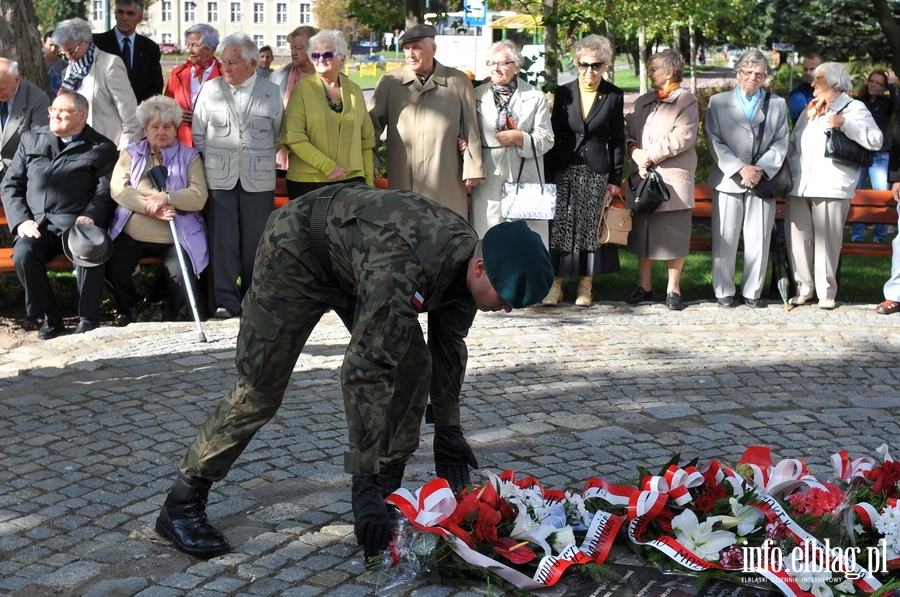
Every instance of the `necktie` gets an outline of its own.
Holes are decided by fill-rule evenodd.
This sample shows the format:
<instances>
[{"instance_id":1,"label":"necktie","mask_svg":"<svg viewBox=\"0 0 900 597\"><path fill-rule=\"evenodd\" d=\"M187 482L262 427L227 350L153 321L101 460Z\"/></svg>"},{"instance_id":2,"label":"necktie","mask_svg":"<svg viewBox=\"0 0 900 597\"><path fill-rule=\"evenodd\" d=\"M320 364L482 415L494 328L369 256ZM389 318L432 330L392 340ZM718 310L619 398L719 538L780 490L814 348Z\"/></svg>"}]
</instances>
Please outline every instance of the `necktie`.
<instances>
[{"instance_id":1,"label":"necktie","mask_svg":"<svg viewBox=\"0 0 900 597\"><path fill-rule=\"evenodd\" d=\"M132 69L131 46L131 40L127 37L123 38L122 46L123 60L125 64L126 70L130 73Z\"/></svg>"},{"instance_id":2,"label":"necktie","mask_svg":"<svg viewBox=\"0 0 900 597\"><path fill-rule=\"evenodd\" d=\"M9 113L8 106L7 102L0 102L0 128L5 128L7 121Z\"/></svg>"}]
</instances>

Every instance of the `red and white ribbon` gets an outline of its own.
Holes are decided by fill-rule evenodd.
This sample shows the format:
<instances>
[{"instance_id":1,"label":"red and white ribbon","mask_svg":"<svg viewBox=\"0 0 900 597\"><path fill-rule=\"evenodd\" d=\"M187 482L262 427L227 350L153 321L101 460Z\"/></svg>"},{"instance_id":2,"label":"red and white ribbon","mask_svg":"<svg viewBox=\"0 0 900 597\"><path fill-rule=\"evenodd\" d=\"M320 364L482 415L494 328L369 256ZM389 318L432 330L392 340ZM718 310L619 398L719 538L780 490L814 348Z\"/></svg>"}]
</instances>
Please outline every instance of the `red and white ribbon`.
<instances>
[{"instance_id":1,"label":"red and white ribbon","mask_svg":"<svg viewBox=\"0 0 900 597\"><path fill-rule=\"evenodd\" d=\"M627 506L632 495L638 492L636 488L629 486L617 485L609 483L599 478L590 478L586 482L582 491L582 495L583 499L599 498L604 500L612 505L619 506Z\"/></svg>"},{"instance_id":2,"label":"red and white ribbon","mask_svg":"<svg viewBox=\"0 0 900 597\"><path fill-rule=\"evenodd\" d=\"M436 533L445 536L452 534L438 525L452 516L457 506L457 501L447 481L441 477L431 481L416 491L415 496L405 488L400 488L387 497L385 501L396 506L417 530Z\"/></svg>"},{"instance_id":3,"label":"red and white ribbon","mask_svg":"<svg viewBox=\"0 0 900 597\"><path fill-rule=\"evenodd\" d=\"M858 481L868 482L864 472L871 471L875 466L875 460L870 457L862 457L850 460L847 450L842 450L831 456L831 462L835 477L839 480L844 482L851 483Z\"/></svg>"}]
</instances>

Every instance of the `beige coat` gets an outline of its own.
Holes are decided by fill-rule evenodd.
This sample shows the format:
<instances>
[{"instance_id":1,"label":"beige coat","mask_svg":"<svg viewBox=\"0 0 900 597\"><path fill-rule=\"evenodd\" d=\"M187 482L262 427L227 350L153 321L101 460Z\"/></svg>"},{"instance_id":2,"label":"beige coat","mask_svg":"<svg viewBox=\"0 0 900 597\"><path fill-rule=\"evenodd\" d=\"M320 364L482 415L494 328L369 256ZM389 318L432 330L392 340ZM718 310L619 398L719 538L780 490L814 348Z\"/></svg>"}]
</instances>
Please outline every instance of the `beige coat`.
<instances>
[{"instance_id":1,"label":"beige coat","mask_svg":"<svg viewBox=\"0 0 900 597\"><path fill-rule=\"evenodd\" d=\"M98 132L112 141L120 150L129 144L142 138L143 133L136 116L137 103L123 60L117 56L95 48L94 62L90 73L83 80L77 92L86 97L90 105L88 124ZM69 75L71 64L63 75L64 79Z\"/></svg>"},{"instance_id":2,"label":"beige coat","mask_svg":"<svg viewBox=\"0 0 900 597\"><path fill-rule=\"evenodd\" d=\"M665 100L657 101L654 90L642 95L635 102L633 112L626 116L626 145L629 157L635 146L647 151L658 172L669 188L670 200L659 205L658 212L694 208L694 178L697 166L696 145L699 122L698 102L694 95L683 89L673 91ZM639 180L637 167L632 161L628 178L636 184ZM633 209L633 192L628 184L627 206Z\"/></svg>"},{"instance_id":3,"label":"beige coat","mask_svg":"<svg viewBox=\"0 0 900 597\"><path fill-rule=\"evenodd\" d=\"M408 189L431 199L468 218L467 195L464 180L472 178L484 178L481 144L472 84L464 73L436 62L433 73L423 85L408 66L387 73L379 80L369 104L376 139L380 139L383 131L387 132L387 165L389 184L391 189ZM468 142L468 149L461 156L456 142L459 136Z\"/></svg>"}]
</instances>

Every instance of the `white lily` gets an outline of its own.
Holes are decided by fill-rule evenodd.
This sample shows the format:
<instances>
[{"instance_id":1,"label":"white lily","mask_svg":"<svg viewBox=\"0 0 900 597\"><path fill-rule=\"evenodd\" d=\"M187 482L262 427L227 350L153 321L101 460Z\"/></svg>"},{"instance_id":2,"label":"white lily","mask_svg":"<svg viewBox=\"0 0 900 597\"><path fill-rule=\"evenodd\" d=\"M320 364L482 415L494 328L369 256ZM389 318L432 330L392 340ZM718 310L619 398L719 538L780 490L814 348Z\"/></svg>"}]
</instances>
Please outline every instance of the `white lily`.
<instances>
[{"instance_id":1,"label":"white lily","mask_svg":"<svg viewBox=\"0 0 900 597\"><path fill-rule=\"evenodd\" d=\"M736 543L736 536L733 532L711 529L717 520L709 519L700 523L695 513L690 510L686 510L673 518L672 525L676 538L687 548L703 559L712 562L718 561L721 550Z\"/></svg>"},{"instance_id":2,"label":"white lily","mask_svg":"<svg viewBox=\"0 0 900 597\"><path fill-rule=\"evenodd\" d=\"M737 499L732 497L729 500L732 510L732 516L724 515L712 517L709 519L719 523L725 528L737 528L738 535L745 536L757 530L759 521L763 518L762 512L754 506L741 504Z\"/></svg>"},{"instance_id":3,"label":"white lily","mask_svg":"<svg viewBox=\"0 0 900 597\"><path fill-rule=\"evenodd\" d=\"M538 545L543 549L546 555L552 554L551 546L546 539L559 529L551 525L542 524L532 519L528 513L528 508L523 504L517 500L511 498L510 502L517 510L517 515L514 527L510 534L510 537L521 541L529 541Z\"/></svg>"}]
</instances>

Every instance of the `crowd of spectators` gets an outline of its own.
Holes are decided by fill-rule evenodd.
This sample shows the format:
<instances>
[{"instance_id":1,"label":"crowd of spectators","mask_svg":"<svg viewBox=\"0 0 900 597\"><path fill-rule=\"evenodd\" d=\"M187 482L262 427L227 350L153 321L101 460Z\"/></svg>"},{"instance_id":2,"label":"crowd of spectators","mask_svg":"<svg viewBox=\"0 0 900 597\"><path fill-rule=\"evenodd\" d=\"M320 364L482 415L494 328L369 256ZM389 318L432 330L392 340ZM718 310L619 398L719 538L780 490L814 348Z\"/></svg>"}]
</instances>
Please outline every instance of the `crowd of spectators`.
<instances>
[{"instance_id":1,"label":"crowd of spectators","mask_svg":"<svg viewBox=\"0 0 900 597\"><path fill-rule=\"evenodd\" d=\"M683 87L684 63L679 53L667 49L652 56L647 65L652 91L638 97L626 117L623 91L603 77L615 58L608 39L590 34L572 48L577 79L556 89L552 105L542 92L519 77L525 60L516 44L505 39L487 49L488 79L475 87L467 74L436 61L436 30L428 24L411 27L399 39L407 64L382 76L367 106L361 88L342 73L351 48L340 32L300 26L289 35L291 62L274 70L272 48L258 48L246 34L231 34L221 41L214 27L198 23L183 33L188 60L173 69L164 85L158 45L136 31L143 17L142 0L116 0L116 27L95 35L86 20L68 19L44 36L43 51L51 88L67 105L52 107L44 91L19 77L16 61L0 57L0 168L4 200L14 238L17 263L30 255L18 274L26 290L29 314L46 322L42 338L62 333L56 304L35 297L35 266L67 247L45 242L35 258L34 241L49 224L58 244L73 222L109 227L111 259L104 267L122 325L132 321L140 299L130 277L140 258L151 255L162 259L158 285L166 290L172 319L185 318L185 284L196 286L206 316L235 318L252 280L255 250L273 204L276 177L285 177L290 199L338 183L373 184L377 144L384 143L388 185L422 194L468 218L480 237L503 220L500 197L505 182L556 184L556 216L551 220L528 220L550 251L556 279L543 305L555 305L563 299L562 280L578 278L576 306L590 306L596 275L619 271L618 246L598 243L596 231L609 197L624 194L626 205L633 208L637 183L655 169L668 189L670 198L651 214L635 214L626 249L638 256L638 285L625 302L653 301L652 262L666 261L667 287L659 296L672 311L684 308L679 281L691 240L699 114L697 98ZM708 183L714 188L712 231L712 284L719 307L766 306L762 295L775 217L775 198L759 194L757 187L787 165L794 181L786 197L785 232L798 306L817 296L819 308L834 309L837 292L837 265L850 201L857 187L900 190L900 152L893 151L890 127L900 109L896 74L875 69L853 99L847 69L814 53L803 58L803 80L785 100L764 90L771 71L765 54L751 49L735 61L736 89L712 96L704 124L713 163ZM83 138L107 138L122 153L103 168L83 164L93 181L60 221L61 206L47 196L74 191L32 182L40 167L22 148L41 139L63 153ZM825 129L835 128L876 155L871 166L861 168L824 156ZM899 282L888 283L879 313L900 312ZM147 175L153 165L168 167L168 192L154 188ZM177 241L188 253L193 275L184 280L173 249ZM80 331L92 330L100 321L95 310L86 310ZM735 261L741 239L744 256L740 288L735 282ZM66 123L84 114L87 121L71 136ZM852 240L861 242L866 229L854 224ZM875 243L886 240L886 227L875 227ZM171 234L168 221L177 223L178 239ZM62 139L58 148L47 133Z\"/></svg>"}]
</instances>

